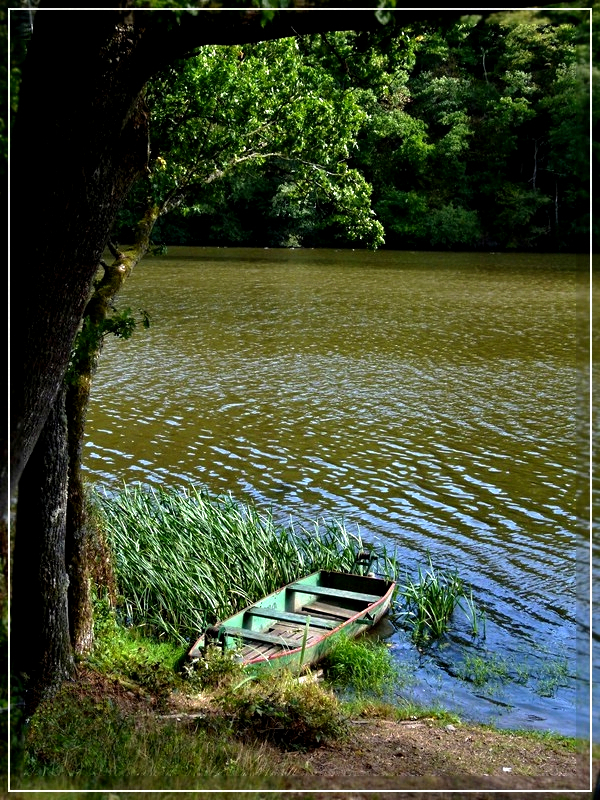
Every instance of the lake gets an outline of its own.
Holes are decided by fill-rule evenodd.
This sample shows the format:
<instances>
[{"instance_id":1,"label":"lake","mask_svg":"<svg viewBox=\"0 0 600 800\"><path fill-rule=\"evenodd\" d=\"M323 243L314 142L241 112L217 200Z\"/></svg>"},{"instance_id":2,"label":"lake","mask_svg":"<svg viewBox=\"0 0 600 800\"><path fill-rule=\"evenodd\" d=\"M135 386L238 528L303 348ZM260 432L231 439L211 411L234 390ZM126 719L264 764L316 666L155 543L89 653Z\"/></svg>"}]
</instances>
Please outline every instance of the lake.
<instances>
[{"instance_id":1,"label":"lake","mask_svg":"<svg viewBox=\"0 0 600 800\"><path fill-rule=\"evenodd\" d=\"M210 248L172 247L166 256L147 257L136 269L118 302L150 313L151 325L128 341L108 340L93 387L84 457L86 479L113 492L127 483L182 485L191 482L271 508L281 520L311 521L318 517L343 517L349 529L397 554L410 576L429 564L457 569L486 617L485 636L472 637L460 612L447 638L420 653L405 632L388 624L382 631L406 677L402 697L447 708L467 719L586 736L588 730L589 528L587 293L588 260L573 255Z\"/></svg>"}]
</instances>

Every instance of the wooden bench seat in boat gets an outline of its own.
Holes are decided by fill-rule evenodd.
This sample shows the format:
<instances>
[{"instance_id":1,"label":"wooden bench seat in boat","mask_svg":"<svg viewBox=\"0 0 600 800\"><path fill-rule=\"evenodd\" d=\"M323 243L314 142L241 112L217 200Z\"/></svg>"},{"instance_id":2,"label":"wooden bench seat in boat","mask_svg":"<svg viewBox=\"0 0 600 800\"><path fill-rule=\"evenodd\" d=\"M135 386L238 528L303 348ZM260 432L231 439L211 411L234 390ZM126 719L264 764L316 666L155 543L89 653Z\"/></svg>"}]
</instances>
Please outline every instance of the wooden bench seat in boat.
<instances>
[{"instance_id":1,"label":"wooden bench seat in boat","mask_svg":"<svg viewBox=\"0 0 600 800\"><path fill-rule=\"evenodd\" d=\"M281 635L264 633L258 631L254 631L243 628L223 627L224 628L214 630L215 635L224 636L235 639L239 639L243 641L254 641L279 645L293 649L299 647L299 642L294 640L288 639Z\"/></svg>"},{"instance_id":2,"label":"wooden bench seat in boat","mask_svg":"<svg viewBox=\"0 0 600 800\"><path fill-rule=\"evenodd\" d=\"M301 583L293 583L288 586L288 590L312 594L318 596L347 599L359 601L371 604L381 599L380 596L326 587L314 586Z\"/></svg>"},{"instance_id":3,"label":"wooden bench seat in boat","mask_svg":"<svg viewBox=\"0 0 600 800\"><path fill-rule=\"evenodd\" d=\"M346 608L316 601L315 601L303 606L302 610L308 614L314 614L314 613L327 615L329 618L334 617L338 620L349 620L360 612ZM371 616L367 614L364 618L357 619L356 622L362 624L371 624L373 620ZM311 616L311 625L313 620L318 618Z\"/></svg>"},{"instance_id":4,"label":"wooden bench seat in boat","mask_svg":"<svg viewBox=\"0 0 600 800\"><path fill-rule=\"evenodd\" d=\"M310 627L318 627L331 629L337 626L338 622L317 617L309 617L305 614L284 611L273 608L252 607L248 612L249 614L263 618L278 620L287 622L298 623L305 625L307 621Z\"/></svg>"}]
</instances>

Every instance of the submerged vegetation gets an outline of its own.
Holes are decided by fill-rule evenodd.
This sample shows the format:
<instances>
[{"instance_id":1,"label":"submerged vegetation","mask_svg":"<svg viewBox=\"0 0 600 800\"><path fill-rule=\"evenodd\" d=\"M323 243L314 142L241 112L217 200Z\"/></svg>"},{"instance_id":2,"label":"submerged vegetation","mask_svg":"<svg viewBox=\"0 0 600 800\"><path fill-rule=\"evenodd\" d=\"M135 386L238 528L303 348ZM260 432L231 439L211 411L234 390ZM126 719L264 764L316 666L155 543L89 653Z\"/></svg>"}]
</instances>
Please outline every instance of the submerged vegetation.
<instances>
[{"instance_id":1,"label":"submerged vegetation","mask_svg":"<svg viewBox=\"0 0 600 800\"><path fill-rule=\"evenodd\" d=\"M524 686L529 685L539 697L553 697L560 686L568 686L569 678L569 670L567 657L541 652L536 663L524 653L521 657L507 656L492 652L484 651L482 652L465 652L456 669L457 677L483 690L488 694L497 694L511 683Z\"/></svg>"},{"instance_id":2,"label":"submerged vegetation","mask_svg":"<svg viewBox=\"0 0 600 800\"><path fill-rule=\"evenodd\" d=\"M417 580L406 577L406 582L401 591L406 606L397 614L402 624L411 630L413 641L421 647L434 639L439 639L446 631L455 609L459 606L463 609L469 621L473 635L477 635L481 631L485 632L485 617L478 609L473 599L472 590L467 588L456 570L435 569L430 557L428 569L424 571L419 565Z\"/></svg>"}]
</instances>

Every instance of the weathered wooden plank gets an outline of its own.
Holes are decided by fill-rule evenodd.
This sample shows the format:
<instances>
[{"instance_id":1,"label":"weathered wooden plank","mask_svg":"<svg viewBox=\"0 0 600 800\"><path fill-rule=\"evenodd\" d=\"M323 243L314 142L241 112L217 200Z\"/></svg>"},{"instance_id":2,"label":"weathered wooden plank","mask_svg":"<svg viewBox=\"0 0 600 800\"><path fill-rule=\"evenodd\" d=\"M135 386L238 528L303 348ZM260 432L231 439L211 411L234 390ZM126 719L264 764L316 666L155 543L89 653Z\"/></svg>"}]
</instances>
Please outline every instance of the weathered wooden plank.
<instances>
[{"instance_id":1,"label":"weathered wooden plank","mask_svg":"<svg viewBox=\"0 0 600 800\"><path fill-rule=\"evenodd\" d=\"M315 601L303 607L303 610L309 613L320 613L335 617L339 620L347 620L361 612L326 603L322 603L318 601ZM368 624L372 621L370 617L366 616L366 618L355 620L360 623Z\"/></svg>"},{"instance_id":2,"label":"weathered wooden plank","mask_svg":"<svg viewBox=\"0 0 600 800\"><path fill-rule=\"evenodd\" d=\"M371 604L381 600L381 596L363 593L340 589L310 585L298 582L288 585L288 590L321 596L337 598L364 602Z\"/></svg>"},{"instance_id":3,"label":"weathered wooden plank","mask_svg":"<svg viewBox=\"0 0 600 800\"><path fill-rule=\"evenodd\" d=\"M298 613L283 611L273 608L254 607L249 610L249 614L263 618L292 622L304 625L308 622L310 626L326 628L333 628L337 624L332 620L327 620L316 617L311 617L309 621L307 615Z\"/></svg>"},{"instance_id":4,"label":"weathered wooden plank","mask_svg":"<svg viewBox=\"0 0 600 800\"><path fill-rule=\"evenodd\" d=\"M227 626L220 629L219 634L235 639L239 639L243 641L255 641L276 644L286 647L294 648L298 646L296 642L284 639L282 636L278 635L249 630L244 628L232 627Z\"/></svg>"}]
</instances>

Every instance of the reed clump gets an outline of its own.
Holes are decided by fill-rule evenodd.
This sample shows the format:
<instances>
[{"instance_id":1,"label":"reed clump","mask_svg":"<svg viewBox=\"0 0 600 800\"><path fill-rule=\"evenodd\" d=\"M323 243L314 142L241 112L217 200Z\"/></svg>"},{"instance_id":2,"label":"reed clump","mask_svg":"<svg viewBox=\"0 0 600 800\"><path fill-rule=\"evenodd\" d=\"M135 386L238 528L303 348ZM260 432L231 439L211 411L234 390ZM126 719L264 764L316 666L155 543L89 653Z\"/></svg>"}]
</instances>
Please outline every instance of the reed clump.
<instances>
[{"instance_id":1,"label":"reed clump","mask_svg":"<svg viewBox=\"0 0 600 800\"><path fill-rule=\"evenodd\" d=\"M416 580L408 578L400 591L404 606L399 613L399 619L404 626L411 630L412 639L417 645L421 646L441 637L447 630L451 617L458 606L462 607L470 623L473 635L477 635L484 619L476 607L472 595L472 591L466 587L456 570L446 569L436 569L429 557L429 566L425 571L419 566Z\"/></svg>"},{"instance_id":2,"label":"reed clump","mask_svg":"<svg viewBox=\"0 0 600 800\"><path fill-rule=\"evenodd\" d=\"M320 569L349 572L355 570L360 555L366 548L359 533L350 533L342 520L317 520L310 528L292 523L285 525L276 522L270 510L259 510L252 504L238 502L228 495L215 497L203 488L146 488L135 486L125 488L115 497L96 495L96 502L106 537L112 550L114 567L121 598L120 604L125 624L143 626L155 635L167 637L186 644L208 625L227 617L285 584ZM394 576L395 563L384 550L370 547L379 574Z\"/></svg>"}]
</instances>

